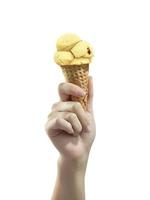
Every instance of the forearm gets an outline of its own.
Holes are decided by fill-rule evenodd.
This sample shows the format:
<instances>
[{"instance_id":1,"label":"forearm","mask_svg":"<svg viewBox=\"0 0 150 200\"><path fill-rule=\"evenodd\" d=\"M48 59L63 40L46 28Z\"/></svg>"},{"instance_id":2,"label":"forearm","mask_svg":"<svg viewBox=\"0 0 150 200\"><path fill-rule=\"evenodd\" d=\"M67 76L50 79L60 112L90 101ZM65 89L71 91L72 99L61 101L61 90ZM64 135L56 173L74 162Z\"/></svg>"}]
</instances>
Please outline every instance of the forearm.
<instances>
[{"instance_id":1,"label":"forearm","mask_svg":"<svg viewBox=\"0 0 150 200\"><path fill-rule=\"evenodd\" d=\"M87 162L85 162L67 161L61 158L60 158L58 162L58 170L56 182L54 190L52 197L52 200L85 200L85 184L84 180L85 178L86 166Z\"/></svg>"}]
</instances>

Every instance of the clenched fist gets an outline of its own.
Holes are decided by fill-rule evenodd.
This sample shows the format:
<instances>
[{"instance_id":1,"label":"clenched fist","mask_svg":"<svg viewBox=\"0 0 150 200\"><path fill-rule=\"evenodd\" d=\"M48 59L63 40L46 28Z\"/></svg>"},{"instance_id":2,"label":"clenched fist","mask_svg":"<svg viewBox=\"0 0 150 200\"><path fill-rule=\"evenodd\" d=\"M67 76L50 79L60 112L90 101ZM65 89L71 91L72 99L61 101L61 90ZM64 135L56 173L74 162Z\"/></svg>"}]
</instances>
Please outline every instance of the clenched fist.
<instances>
[{"instance_id":1,"label":"clenched fist","mask_svg":"<svg viewBox=\"0 0 150 200\"><path fill-rule=\"evenodd\" d=\"M58 91L59 91L60 101L52 106L52 110L48 117L48 120L45 126L46 131L49 137L54 145L59 151L62 158L68 160L84 160L88 159L88 154L89 156L90 149L95 137L95 124L92 105L93 103L93 84L92 79L90 76L88 87L88 100L87 111L84 110L79 102L70 101L70 95L77 96L84 96L85 92L79 87L71 83L60 83Z\"/></svg>"}]
</instances>

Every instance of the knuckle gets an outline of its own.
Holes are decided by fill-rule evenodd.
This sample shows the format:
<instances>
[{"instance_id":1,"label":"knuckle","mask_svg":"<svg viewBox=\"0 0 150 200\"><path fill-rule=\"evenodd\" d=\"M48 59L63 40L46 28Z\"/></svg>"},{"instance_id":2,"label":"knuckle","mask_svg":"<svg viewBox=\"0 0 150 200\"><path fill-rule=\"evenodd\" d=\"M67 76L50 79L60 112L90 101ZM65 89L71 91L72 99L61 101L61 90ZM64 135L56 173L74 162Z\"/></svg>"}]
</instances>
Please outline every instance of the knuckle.
<instances>
[{"instance_id":1,"label":"knuckle","mask_svg":"<svg viewBox=\"0 0 150 200\"><path fill-rule=\"evenodd\" d=\"M61 120L60 118L56 118L55 120L55 124L56 126L60 124Z\"/></svg>"},{"instance_id":2,"label":"knuckle","mask_svg":"<svg viewBox=\"0 0 150 200\"><path fill-rule=\"evenodd\" d=\"M75 102L74 107L75 110L81 109L81 104L79 102Z\"/></svg>"},{"instance_id":3,"label":"knuckle","mask_svg":"<svg viewBox=\"0 0 150 200\"><path fill-rule=\"evenodd\" d=\"M76 118L76 114L74 113L70 113L69 116L69 118L74 120Z\"/></svg>"},{"instance_id":4,"label":"knuckle","mask_svg":"<svg viewBox=\"0 0 150 200\"><path fill-rule=\"evenodd\" d=\"M55 110L59 104L59 102L57 102L52 105L52 110Z\"/></svg>"},{"instance_id":5,"label":"knuckle","mask_svg":"<svg viewBox=\"0 0 150 200\"><path fill-rule=\"evenodd\" d=\"M60 83L58 87L58 90L61 91L64 87L65 83Z\"/></svg>"},{"instance_id":6,"label":"knuckle","mask_svg":"<svg viewBox=\"0 0 150 200\"><path fill-rule=\"evenodd\" d=\"M55 112L54 113L53 111L49 113L47 117L49 119L50 119L54 116Z\"/></svg>"}]
</instances>

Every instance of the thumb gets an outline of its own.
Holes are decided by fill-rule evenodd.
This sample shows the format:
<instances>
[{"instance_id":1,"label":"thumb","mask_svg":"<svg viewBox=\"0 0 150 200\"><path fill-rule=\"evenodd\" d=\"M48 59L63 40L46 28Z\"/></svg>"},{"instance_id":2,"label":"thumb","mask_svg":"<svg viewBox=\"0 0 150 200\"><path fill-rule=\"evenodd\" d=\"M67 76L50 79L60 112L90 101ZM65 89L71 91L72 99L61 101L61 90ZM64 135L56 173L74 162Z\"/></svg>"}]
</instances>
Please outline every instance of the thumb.
<instances>
[{"instance_id":1,"label":"thumb","mask_svg":"<svg viewBox=\"0 0 150 200\"><path fill-rule=\"evenodd\" d=\"M93 111L93 80L91 76L89 76L88 85L88 98L87 109L91 114Z\"/></svg>"}]
</instances>

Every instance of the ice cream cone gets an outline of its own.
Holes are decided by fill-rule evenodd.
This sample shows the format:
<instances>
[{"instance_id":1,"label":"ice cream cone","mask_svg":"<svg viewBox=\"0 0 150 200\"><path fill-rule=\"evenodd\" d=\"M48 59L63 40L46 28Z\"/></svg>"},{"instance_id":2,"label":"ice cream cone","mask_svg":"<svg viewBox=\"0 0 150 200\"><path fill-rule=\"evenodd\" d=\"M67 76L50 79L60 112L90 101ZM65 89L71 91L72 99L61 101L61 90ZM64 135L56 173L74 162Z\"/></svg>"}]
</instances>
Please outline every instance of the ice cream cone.
<instances>
[{"instance_id":1,"label":"ice cream cone","mask_svg":"<svg viewBox=\"0 0 150 200\"><path fill-rule=\"evenodd\" d=\"M58 38L56 45L57 50L54 55L54 59L57 64L61 67L66 80L66 81L77 85L83 89L86 93L86 95L82 97L78 97L72 96L70 98L71 101L76 101L80 102L85 111L86 109L87 111L88 91L88 84L89 64L91 63L93 56L93 50L91 46L87 41L81 40L79 36L75 34L70 33L66 33Z\"/></svg>"},{"instance_id":2,"label":"ice cream cone","mask_svg":"<svg viewBox=\"0 0 150 200\"><path fill-rule=\"evenodd\" d=\"M82 64L80 65L61 65L62 70L65 78L67 82L69 82L77 85L83 89L86 93L87 94L83 97L77 97L71 96L71 100L73 101L77 101L81 103L81 104L85 111L87 109L87 105L88 89L88 78L89 68L89 64Z\"/></svg>"}]
</instances>

